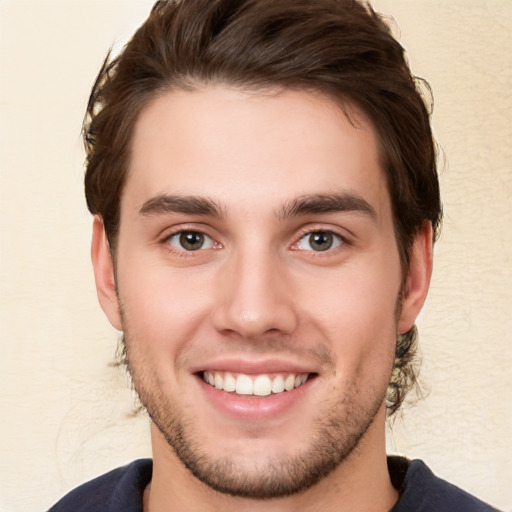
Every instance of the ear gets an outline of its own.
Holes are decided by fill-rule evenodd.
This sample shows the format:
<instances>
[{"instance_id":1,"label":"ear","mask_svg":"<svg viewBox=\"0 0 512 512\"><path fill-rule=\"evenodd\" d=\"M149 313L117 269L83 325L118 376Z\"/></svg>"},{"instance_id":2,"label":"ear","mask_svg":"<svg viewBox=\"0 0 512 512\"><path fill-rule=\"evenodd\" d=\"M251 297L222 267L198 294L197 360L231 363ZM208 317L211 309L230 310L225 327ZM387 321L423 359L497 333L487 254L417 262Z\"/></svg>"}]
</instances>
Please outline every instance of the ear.
<instances>
[{"instance_id":1,"label":"ear","mask_svg":"<svg viewBox=\"0 0 512 512\"><path fill-rule=\"evenodd\" d=\"M118 300L116 290L114 266L110 249L103 222L100 216L96 215L93 222L93 230L91 248L91 256L94 270L97 295L101 306L108 319L115 329L122 331L122 326Z\"/></svg>"},{"instance_id":2,"label":"ear","mask_svg":"<svg viewBox=\"0 0 512 512\"><path fill-rule=\"evenodd\" d=\"M426 220L414 237L410 252L409 270L406 280L402 298L402 306L398 324L398 333L403 334L409 331L413 326L424 304L428 291L432 274L433 262L433 231L431 223Z\"/></svg>"}]
</instances>

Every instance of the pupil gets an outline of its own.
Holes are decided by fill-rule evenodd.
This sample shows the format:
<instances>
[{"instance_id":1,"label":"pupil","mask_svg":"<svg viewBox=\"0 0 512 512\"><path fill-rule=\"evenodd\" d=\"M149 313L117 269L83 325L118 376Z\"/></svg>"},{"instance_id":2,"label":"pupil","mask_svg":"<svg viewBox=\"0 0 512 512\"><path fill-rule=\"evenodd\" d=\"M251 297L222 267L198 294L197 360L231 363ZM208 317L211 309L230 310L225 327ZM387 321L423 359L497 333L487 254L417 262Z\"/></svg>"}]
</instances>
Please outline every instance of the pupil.
<instances>
[{"instance_id":1,"label":"pupil","mask_svg":"<svg viewBox=\"0 0 512 512\"><path fill-rule=\"evenodd\" d=\"M201 248L204 242L204 237L201 233L193 232L185 232L180 235L180 243L182 247L188 250L197 250Z\"/></svg>"},{"instance_id":2,"label":"pupil","mask_svg":"<svg viewBox=\"0 0 512 512\"><path fill-rule=\"evenodd\" d=\"M318 232L316 233L312 233L309 240L311 246L313 250L319 251L323 251L327 250L331 247L333 242L333 238L332 234L324 232Z\"/></svg>"}]
</instances>

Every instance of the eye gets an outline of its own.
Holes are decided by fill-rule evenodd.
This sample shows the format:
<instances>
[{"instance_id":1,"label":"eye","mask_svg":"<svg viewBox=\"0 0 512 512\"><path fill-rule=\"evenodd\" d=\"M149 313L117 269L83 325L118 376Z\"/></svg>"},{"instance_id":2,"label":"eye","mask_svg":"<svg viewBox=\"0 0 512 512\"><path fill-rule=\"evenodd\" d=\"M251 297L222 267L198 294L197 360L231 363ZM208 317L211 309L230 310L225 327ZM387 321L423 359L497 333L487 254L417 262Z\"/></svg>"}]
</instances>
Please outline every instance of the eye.
<instances>
[{"instance_id":1,"label":"eye","mask_svg":"<svg viewBox=\"0 0 512 512\"><path fill-rule=\"evenodd\" d=\"M317 252L321 252L336 248L343 244L343 240L341 236L329 231L317 231L308 233L301 238L296 245L296 249Z\"/></svg>"},{"instance_id":2,"label":"eye","mask_svg":"<svg viewBox=\"0 0 512 512\"><path fill-rule=\"evenodd\" d=\"M168 239L168 243L172 246L180 250L189 251L195 251L213 248L215 244L213 240L207 235L201 232L195 231L181 231L171 235Z\"/></svg>"}]
</instances>

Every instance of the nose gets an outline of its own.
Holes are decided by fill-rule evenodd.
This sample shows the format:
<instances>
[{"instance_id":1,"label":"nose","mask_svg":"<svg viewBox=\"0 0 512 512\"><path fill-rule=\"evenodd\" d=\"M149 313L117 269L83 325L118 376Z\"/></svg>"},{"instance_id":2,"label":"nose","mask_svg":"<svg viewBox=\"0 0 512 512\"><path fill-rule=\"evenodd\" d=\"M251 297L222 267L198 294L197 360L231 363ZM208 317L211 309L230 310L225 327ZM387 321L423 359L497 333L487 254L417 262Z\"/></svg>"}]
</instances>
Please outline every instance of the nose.
<instances>
[{"instance_id":1,"label":"nose","mask_svg":"<svg viewBox=\"0 0 512 512\"><path fill-rule=\"evenodd\" d=\"M256 338L269 333L290 334L297 328L298 320L293 303L293 291L279 258L272 257L270 251L258 251L258 253L233 255L219 278L218 287L218 298L213 313L213 322L215 327L219 332L235 334L245 338Z\"/></svg>"}]
</instances>

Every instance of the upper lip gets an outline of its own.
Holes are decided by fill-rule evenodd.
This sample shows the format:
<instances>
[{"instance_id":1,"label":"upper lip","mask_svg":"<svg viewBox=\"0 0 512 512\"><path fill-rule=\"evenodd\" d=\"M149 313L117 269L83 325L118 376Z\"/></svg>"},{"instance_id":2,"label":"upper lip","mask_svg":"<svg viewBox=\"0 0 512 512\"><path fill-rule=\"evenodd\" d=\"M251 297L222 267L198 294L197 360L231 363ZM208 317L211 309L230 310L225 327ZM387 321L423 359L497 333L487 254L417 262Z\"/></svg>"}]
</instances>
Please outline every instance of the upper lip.
<instances>
[{"instance_id":1,"label":"upper lip","mask_svg":"<svg viewBox=\"0 0 512 512\"><path fill-rule=\"evenodd\" d=\"M205 371L225 371L235 373L241 373L251 375L270 373L317 373L318 369L315 365L307 364L303 364L283 359L276 358L259 360L258 361L238 358L221 358L210 360L201 365L191 368L191 373L197 373Z\"/></svg>"}]
</instances>

